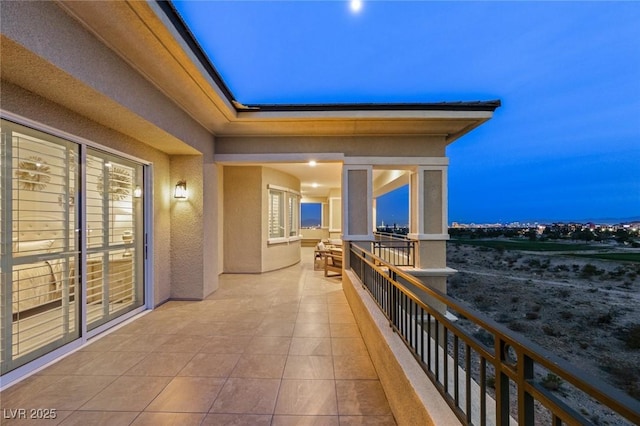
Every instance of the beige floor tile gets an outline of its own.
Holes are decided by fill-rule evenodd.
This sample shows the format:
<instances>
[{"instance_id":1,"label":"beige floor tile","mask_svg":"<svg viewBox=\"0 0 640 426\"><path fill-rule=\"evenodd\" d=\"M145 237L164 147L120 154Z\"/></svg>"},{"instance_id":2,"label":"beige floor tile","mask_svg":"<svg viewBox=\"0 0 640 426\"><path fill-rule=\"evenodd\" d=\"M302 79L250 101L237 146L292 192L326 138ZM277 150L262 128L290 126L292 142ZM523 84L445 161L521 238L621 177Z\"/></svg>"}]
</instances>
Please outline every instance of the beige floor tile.
<instances>
[{"instance_id":1,"label":"beige floor tile","mask_svg":"<svg viewBox=\"0 0 640 426\"><path fill-rule=\"evenodd\" d=\"M207 341L200 336L184 335L170 335L168 339L162 344L157 347L153 352L162 352L167 353L172 352L195 353L201 350Z\"/></svg>"},{"instance_id":2,"label":"beige floor tile","mask_svg":"<svg viewBox=\"0 0 640 426\"><path fill-rule=\"evenodd\" d=\"M379 416L392 415L385 395L379 380L336 380L336 388L338 403L338 408L340 415L371 416Z\"/></svg>"},{"instance_id":3,"label":"beige floor tile","mask_svg":"<svg viewBox=\"0 0 640 426\"><path fill-rule=\"evenodd\" d=\"M337 407L335 382L332 380L287 380L282 381L276 405L275 414L280 415L334 415L338 414Z\"/></svg>"},{"instance_id":4,"label":"beige floor tile","mask_svg":"<svg viewBox=\"0 0 640 426\"><path fill-rule=\"evenodd\" d=\"M322 292L322 294L313 294L303 295L301 299L300 304L324 304L326 305L328 301L325 292Z\"/></svg>"},{"instance_id":5,"label":"beige floor tile","mask_svg":"<svg viewBox=\"0 0 640 426\"><path fill-rule=\"evenodd\" d=\"M216 377L225 378L229 376L238 362L241 355L239 354L221 354L199 353L194 356L179 373L178 376L205 377Z\"/></svg>"},{"instance_id":6,"label":"beige floor tile","mask_svg":"<svg viewBox=\"0 0 640 426\"><path fill-rule=\"evenodd\" d=\"M243 354L240 358L236 366L232 372L230 377L255 378L281 378L283 373L286 360L286 355L245 354Z\"/></svg>"},{"instance_id":7,"label":"beige floor tile","mask_svg":"<svg viewBox=\"0 0 640 426\"><path fill-rule=\"evenodd\" d=\"M69 374L82 375L112 375L119 376L138 363L149 354L146 352L102 352L90 361L84 364L78 366L76 370Z\"/></svg>"},{"instance_id":8,"label":"beige floor tile","mask_svg":"<svg viewBox=\"0 0 640 426\"><path fill-rule=\"evenodd\" d=\"M338 290L334 290L327 294L327 300L330 305L337 304L341 305L345 305L349 304L344 293L341 288Z\"/></svg>"},{"instance_id":9,"label":"beige floor tile","mask_svg":"<svg viewBox=\"0 0 640 426\"><path fill-rule=\"evenodd\" d=\"M232 321L205 321L201 319L190 322L183 332L185 334L199 336L253 336L255 333L256 324L252 323Z\"/></svg>"},{"instance_id":10,"label":"beige floor tile","mask_svg":"<svg viewBox=\"0 0 640 426\"><path fill-rule=\"evenodd\" d=\"M62 376L52 375L33 375L3 391L0 395L0 407L8 409L15 409L27 407L27 403L31 403L33 400L35 395L44 389L62 379Z\"/></svg>"},{"instance_id":11,"label":"beige floor tile","mask_svg":"<svg viewBox=\"0 0 640 426\"><path fill-rule=\"evenodd\" d=\"M330 328L328 323L304 323L296 322L293 337L330 337Z\"/></svg>"},{"instance_id":12,"label":"beige floor tile","mask_svg":"<svg viewBox=\"0 0 640 426\"><path fill-rule=\"evenodd\" d=\"M323 313L328 312L328 307L327 303L303 303L305 302L301 303L299 309L299 313L304 313L302 312L311 313L316 313L321 312Z\"/></svg>"},{"instance_id":13,"label":"beige floor tile","mask_svg":"<svg viewBox=\"0 0 640 426\"><path fill-rule=\"evenodd\" d=\"M253 337L249 336L212 336L204 338L198 336L206 343L199 351L203 353L224 354L240 354L244 353Z\"/></svg>"},{"instance_id":14,"label":"beige floor tile","mask_svg":"<svg viewBox=\"0 0 640 426\"><path fill-rule=\"evenodd\" d=\"M329 322L332 323L351 323L355 324L355 318L351 312L329 312Z\"/></svg>"},{"instance_id":15,"label":"beige floor tile","mask_svg":"<svg viewBox=\"0 0 640 426\"><path fill-rule=\"evenodd\" d=\"M315 355L319 356L332 354L331 339L327 337L293 337L289 351L289 355Z\"/></svg>"},{"instance_id":16,"label":"beige floor tile","mask_svg":"<svg viewBox=\"0 0 640 426\"><path fill-rule=\"evenodd\" d=\"M61 426L84 426L89 425L102 426L123 425L127 425L134 421L139 412L103 411L75 411L60 423Z\"/></svg>"},{"instance_id":17,"label":"beige floor tile","mask_svg":"<svg viewBox=\"0 0 640 426\"><path fill-rule=\"evenodd\" d=\"M339 416L305 416L275 415L272 422L272 426L339 426Z\"/></svg>"},{"instance_id":18,"label":"beige floor tile","mask_svg":"<svg viewBox=\"0 0 640 426\"><path fill-rule=\"evenodd\" d=\"M379 379L369 356L335 356L333 359L334 371L336 379Z\"/></svg>"},{"instance_id":19,"label":"beige floor tile","mask_svg":"<svg viewBox=\"0 0 640 426\"><path fill-rule=\"evenodd\" d=\"M150 412L142 412L138 416L132 424L132 426L199 426L206 415L203 413L172 413Z\"/></svg>"},{"instance_id":20,"label":"beige floor tile","mask_svg":"<svg viewBox=\"0 0 640 426\"><path fill-rule=\"evenodd\" d=\"M97 357L100 356L100 352L93 352L77 351L64 358L52 365L39 372L38 375L64 375L75 374L79 366L86 364L90 362Z\"/></svg>"},{"instance_id":21,"label":"beige floor tile","mask_svg":"<svg viewBox=\"0 0 640 426\"><path fill-rule=\"evenodd\" d=\"M80 407L80 410L103 411L142 411L166 386L172 379L168 377L152 377L124 376L117 379L103 390L86 403Z\"/></svg>"},{"instance_id":22,"label":"beige floor tile","mask_svg":"<svg viewBox=\"0 0 640 426\"><path fill-rule=\"evenodd\" d=\"M361 334L357 324L353 323L330 323L331 337L352 337L361 338Z\"/></svg>"},{"instance_id":23,"label":"beige floor tile","mask_svg":"<svg viewBox=\"0 0 640 426\"><path fill-rule=\"evenodd\" d=\"M87 351L92 352L100 352L109 351L130 339L135 334L126 334L121 332L119 333L113 333L105 336L92 339L89 345L81 349L81 352Z\"/></svg>"},{"instance_id":24,"label":"beige floor tile","mask_svg":"<svg viewBox=\"0 0 640 426\"><path fill-rule=\"evenodd\" d=\"M331 314L351 314L352 312L350 306L347 304L328 304L328 309Z\"/></svg>"},{"instance_id":25,"label":"beige floor tile","mask_svg":"<svg viewBox=\"0 0 640 426\"><path fill-rule=\"evenodd\" d=\"M293 323L295 322L298 314L297 309L292 311L281 310L276 308L275 310L272 306L268 312L263 315L263 321L285 321Z\"/></svg>"},{"instance_id":26,"label":"beige floor tile","mask_svg":"<svg viewBox=\"0 0 640 426\"><path fill-rule=\"evenodd\" d=\"M328 311L322 312L304 312L302 311L298 313L296 320L297 323L329 323L329 316Z\"/></svg>"},{"instance_id":27,"label":"beige floor tile","mask_svg":"<svg viewBox=\"0 0 640 426\"><path fill-rule=\"evenodd\" d=\"M277 336L290 337L293 335L294 323L290 321L282 321L264 320L257 328L255 331L255 336Z\"/></svg>"},{"instance_id":28,"label":"beige floor tile","mask_svg":"<svg viewBox=\"0 0 640 426\"><path fill-rule=\"evenodd\" d=\"M284 355L288 354L292 339L291 337L266 336L268 337L254 337L248 344L245 350L245 353L250 354L267 354Z\"/></svg>"},{"instance_id":29,"label":"beige floor tile","mask_svg":"<svg viewBox=\"0 0 640 426\"><path fill-rule=\"evenodd\" d=\"M294 356L290 355L287 359L283 376L286 379L334 379L334 373L332 360L332 356Z\"/></svg>"},{"instance_id":30,"label":"beige floor tile","mask_svg":"<svg viewBox=\"0 0 640 426\"><path fill-rule=\"evenodd\" d=\"M299 303L300 297L297 297L297 300L293 301L288 301L274 302L271 307L270 311L273 310L277 310L281 312L293 313L297 313L299 309Z\"/></svg>"},{"instance_id":31,"label":"beige floor tile","mask_svg":"<svg viewBox=\"0 0 640 426\"><path fill-rule=\"evenodd\" d=\"M202 423L203 426L270 426L272 417L271 415L261 415L239 414L210 414L205 417Z\"/></svg>"},{"instance_id":32,"label":"beige floor tile","mask_svg":"<svg viewBox=\"0 0 640 426\"><path fill-rule=\"evenodd\" d=\"M332 352L334 356L369 356L366 346L362 338L331 338L332 346Z\"/></svg>"},{"instance_id":33,"label":"beige floor tile","mask_svg":"<svg viewBox=\"0 0 640 426\"><path fill-rule=\"evenodd\" d=\"M160 346L169 339L169 334L149 334L147 335L134 335L123 341L111 347L111 352L151 352Z\"/></svg>"},{"instance_id":34,"label":"beige floor tile","mask_svg":"<svg viewBox=\"0 0 640 426\"><path fill-rule=\"evenodd\" d=\"M194 356L192 353L173 352L156 352L150 354L137 364L123 374L130 376L176 376L187 364Z\"/></svg>"},{"instance_id":35,"label":"beige floor tile","mask_svg":"<svg viewBox=\"0 0 640 426\"><path fill-rule=\"evenodd\" d=\"M198 412L203 413L208 412L224 383L226 379L203 377L177 377L172 380L158 396L146 407L145 411L154 412L173 412L177 413L194 412Z\"/></svg>"},{"instance_id":36,"label":"beige floor tile","mask_svg":"<svg viewBox=\"0 0 640 426\"><path fill-rule=\"evenodd\" d=\"M100 392L116 379L116 377L110 376L66 376L40 391L36 391L26 406L19 408L55 408L62 411L67 410L76 410Z\"/></svg>"},{"instance_id":37,"label":"beige floor tile","mask_svg":"<svg viewBox=\"0 0 640 426\"><path fill-rule=\"evenodd\" d=\"M210 412L214 413L255 414L273 414L280 383L280 379L259 379L229 378L222 388L211 409Z\"/></svg>"}]
</instances>

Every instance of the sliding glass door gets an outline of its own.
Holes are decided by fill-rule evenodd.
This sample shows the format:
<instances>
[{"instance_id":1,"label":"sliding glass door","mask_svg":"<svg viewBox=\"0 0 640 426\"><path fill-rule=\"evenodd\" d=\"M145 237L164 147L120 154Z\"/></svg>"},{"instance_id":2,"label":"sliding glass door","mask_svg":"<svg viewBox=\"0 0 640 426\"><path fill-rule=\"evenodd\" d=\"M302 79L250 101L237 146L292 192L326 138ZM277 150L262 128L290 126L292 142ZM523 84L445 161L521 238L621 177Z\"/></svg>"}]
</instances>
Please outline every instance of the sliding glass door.
<instances>
[{"instance_id":1,"label":"sliding glass door","mask_svg":"<svg viewBox=\"0 0 640 426\"><path fill-rule=\"evenodd\" d=\"M85 336L92 330L142 306L144 302L144 238L143 165L122 157L69 141L10 122L2 120L0 124L1 140L0 171L0 354L0 373L4 374L66 344Z\"/></svg>"}]
</instances>

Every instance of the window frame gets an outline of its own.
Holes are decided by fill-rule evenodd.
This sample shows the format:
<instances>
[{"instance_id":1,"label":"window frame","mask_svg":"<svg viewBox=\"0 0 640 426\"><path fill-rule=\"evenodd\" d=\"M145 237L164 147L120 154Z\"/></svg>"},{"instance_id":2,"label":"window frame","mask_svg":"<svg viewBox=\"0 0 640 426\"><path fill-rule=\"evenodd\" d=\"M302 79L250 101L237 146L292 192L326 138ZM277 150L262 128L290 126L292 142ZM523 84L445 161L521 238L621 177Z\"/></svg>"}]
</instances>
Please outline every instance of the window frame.
<instances>
[{"instance_id":1,"label":"window frame","mask_svg":"<svg viewBox=\"0 0 640 426\"><path fill-rule=\"evenodd\" d=\"M300 229L301 229L300 218L300 206L301 196L299 192L290 188L269 184L267 187L268 210L267 215L267 242L269 245L274 244L288 243L301 240ZM271 232L276 224L280 232L277 233ZM275 203L275 197L279 200Z\"/></svg>"}]
</instances>

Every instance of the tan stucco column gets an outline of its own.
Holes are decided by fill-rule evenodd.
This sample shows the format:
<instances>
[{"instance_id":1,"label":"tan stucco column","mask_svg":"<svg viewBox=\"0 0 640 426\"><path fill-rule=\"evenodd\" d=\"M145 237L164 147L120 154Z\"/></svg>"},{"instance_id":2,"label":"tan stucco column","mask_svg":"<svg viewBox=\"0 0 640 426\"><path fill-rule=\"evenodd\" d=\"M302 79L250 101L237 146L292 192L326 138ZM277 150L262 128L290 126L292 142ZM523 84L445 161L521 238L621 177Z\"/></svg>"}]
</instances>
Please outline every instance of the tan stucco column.
<instances>
[{"instance_id":1,"label":"tan stucco column","mask_svg":"<svg viewBox=\"0 0 640 426\"><path fill-rule=\"evenodd\" d=\"M189 155L187 156L172 156L170 162L170 187L171 195L170 234L171 286L170 297L174 299L201 300L217 288L217 263L214 256L218 232L216 206L217 169L207 155ZM176 183L180 180L185 180L187 184L188 196L185 200L179 200L172 197ZM155 242L160 245L170 242Z\"/></svg>"},{"instance_id":2,"label":"tan stucco column","mask_svg":"<svg viewBox=\"0 0 640 426\"><path fill-rule=\"evenodd\" d=\"M372 165L344 165L342 173L342 222L343 240L356 243L373 241L374 237L372 229L373 200ZM344 267L348 268L349 257L346 252L343 258ZM371 249L367 245L366 249Z\"/></svg>"},{"instance_id":3,"label":"tan stucco column","mask_svg":"<svg viewBox=\"0 0 640 426\"><path fill-rule=\"evenodd\" d=\"M447 277L456 271L446 266L446 245L449 238L447 220L447 171L448 165L441 165L419 166L412 172L410 183L410 232L409 237L418 241L415 270L409 271L428 286L445 293L446 289ZM426 302L444 311L444 306L426 297Z\"/></svg>"}]
</instances>

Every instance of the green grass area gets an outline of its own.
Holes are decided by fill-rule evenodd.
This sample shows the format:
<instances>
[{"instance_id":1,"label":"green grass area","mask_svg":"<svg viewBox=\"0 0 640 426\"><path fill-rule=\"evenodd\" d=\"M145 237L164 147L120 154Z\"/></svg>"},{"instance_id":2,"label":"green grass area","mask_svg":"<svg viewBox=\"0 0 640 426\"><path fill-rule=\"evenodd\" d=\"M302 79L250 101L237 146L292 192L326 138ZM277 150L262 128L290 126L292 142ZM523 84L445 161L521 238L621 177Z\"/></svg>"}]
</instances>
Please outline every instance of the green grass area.
<instances>
[{"instance_id":1,"label":"green grass area","mask_svg":"<svg viewBox=\"0 0 640 426\"><path fill-rule=\"evenodd\" d=\"M574 254L574 256L581 257L599 259L621 261L625 261L636 262L640 263L640 253L601 253L597 254Z\"/></svg>"},{"instance_id":2,"label":"green grass area","mask_svg":"<svg viewBox=\"0 0 640 426\"><path fill-rule=\"evenodd\" d=\"M450 242L456 244L463 244L497 249L510 250L537 251L575 251L594 250L599 248L597 246L577 243L561 243L545 241L546 242L523 240L508 240L486 239L451 239Z\"/></svg>"}]
</instances>

